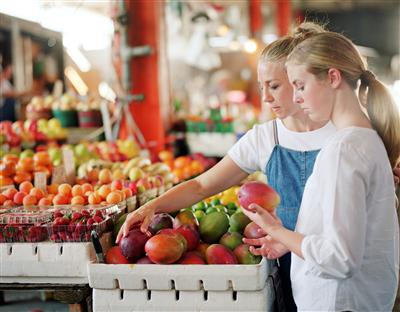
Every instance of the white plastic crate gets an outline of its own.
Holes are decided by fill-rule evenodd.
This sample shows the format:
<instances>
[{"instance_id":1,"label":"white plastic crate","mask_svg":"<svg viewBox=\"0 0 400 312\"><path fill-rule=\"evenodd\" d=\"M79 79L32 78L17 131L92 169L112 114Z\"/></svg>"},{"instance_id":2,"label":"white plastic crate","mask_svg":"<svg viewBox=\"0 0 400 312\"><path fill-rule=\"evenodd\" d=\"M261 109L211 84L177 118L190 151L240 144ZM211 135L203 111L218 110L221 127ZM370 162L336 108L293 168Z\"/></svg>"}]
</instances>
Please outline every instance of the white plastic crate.
<instances>
[{"instance_id":1,"label":"white plastic crate","mask_svg":"<svg viewBox=\"0 0 400 312\"><path fill-rule=\"evenodd\" d=\"M117 311L121 312L126 311L273 311L273 306L275 298L271 279L269 276L262 290L254 291L235 291L231 290L223 291L207 291L203 290L193 291L165 290L147 290L93 289L93 310L98 312L113 311Z\"/></svg>"},{"instance_id":2,"label":"white plastic crate","mask_svg":"<svg viewBox=\"0 0 400 312\"><path fill-rule=\"evenodd\" d=\"M143 289L158 290L192 290L225 291L231 289L238 291L260 290L264 288L265 282L271 271L274 262L263 259L261 263L257 265L158 265L154 264L148 265L127 264L117 265L90 263L88 264L89 284L92 288L103 289L111 289L118 288L126 290L139 290Z\"/></svg>"},{"instance_id":3,"label":"white plastic crate","mask_svg":"<svg viewBox=\"0 0 400 312\"><path fill-rule=\"evenodd\" d=\"M96 260L93 246L91 242L74 242L66 243L41 242L37 243L4 243L0 244L0 282L6 283L11 282L31 283L35 282L40 283L71 283L72 281L78 283L88 283L88 279L87 264ZM106 233L99 239L105 252L113 245L110 233Z\"/></svg>"}]
</instances>

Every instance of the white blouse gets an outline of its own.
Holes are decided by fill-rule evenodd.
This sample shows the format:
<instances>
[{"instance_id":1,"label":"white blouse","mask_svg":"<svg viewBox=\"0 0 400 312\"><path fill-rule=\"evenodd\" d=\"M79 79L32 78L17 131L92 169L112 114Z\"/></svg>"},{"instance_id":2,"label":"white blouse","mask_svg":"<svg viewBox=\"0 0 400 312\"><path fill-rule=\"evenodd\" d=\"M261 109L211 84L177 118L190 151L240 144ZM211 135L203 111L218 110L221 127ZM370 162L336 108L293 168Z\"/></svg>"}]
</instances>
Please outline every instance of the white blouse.
<instances>
[{"instance_id":1,"label":"white blouse","mask_svg":"<svg viewBox=\"0 0 400 312\"><path fill-rule=\"evenodd\" d=\"M391 311L395 299L398 280L399 264L399 228L395 204L393 176L386 151L380 138L374 130L365 128L352 127L337 131L318 155L313 172L307 182L296 227L296 231L305 235L301 248L304 260L292 254L291 278L294 297L299 311Z\"/></svg>"}]
</instances>

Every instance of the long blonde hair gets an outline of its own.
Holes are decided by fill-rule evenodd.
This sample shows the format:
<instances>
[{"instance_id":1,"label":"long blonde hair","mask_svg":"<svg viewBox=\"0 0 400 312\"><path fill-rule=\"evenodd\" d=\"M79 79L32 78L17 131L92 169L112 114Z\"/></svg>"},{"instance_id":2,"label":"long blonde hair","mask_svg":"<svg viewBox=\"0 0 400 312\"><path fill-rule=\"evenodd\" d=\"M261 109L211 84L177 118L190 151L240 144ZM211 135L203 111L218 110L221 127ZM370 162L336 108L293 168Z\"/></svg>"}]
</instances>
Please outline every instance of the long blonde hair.
<instances>
[{"instance_id":1,"label":"long blonde hair","mask_svg":"<svg viewBox=\"0 0 400 312\"><path fill-rule=\"evenodd\" d=\"M304 22L298 26L294 29L293 33L280 38L271 43L265 47L261 54L259 59L259 63L272 62L285 61L287 56L291 53L295 46L306 39L315 34L320 33L325 31L323 26L312 22Z\"/></svg>"},{"instance_id":2,"label":"long blonde hair","mask_svg":"<svg viewBox=\"0 0 400 312\"><path fill-rule=\"evenodd\" d=\"M368 70L366 60L362 57L357 49L351 41L344 36L340 34L332 32L324 32L311 36L296 46L287 58L288 62L293 62L306 65L308 71L320 78L326 77L327 73L330 68L335 68L339 70L347 83L356 90L360 81L359 96L361 104L361 94L366 92L367 96L366 107L369 118L373 127L377 132L381 138L387 151L392 168L394 168L399 161L400 149L400 113L395 103L394 99L383 83L378 80L372 72Z\"/></svg>"}]
</instances>

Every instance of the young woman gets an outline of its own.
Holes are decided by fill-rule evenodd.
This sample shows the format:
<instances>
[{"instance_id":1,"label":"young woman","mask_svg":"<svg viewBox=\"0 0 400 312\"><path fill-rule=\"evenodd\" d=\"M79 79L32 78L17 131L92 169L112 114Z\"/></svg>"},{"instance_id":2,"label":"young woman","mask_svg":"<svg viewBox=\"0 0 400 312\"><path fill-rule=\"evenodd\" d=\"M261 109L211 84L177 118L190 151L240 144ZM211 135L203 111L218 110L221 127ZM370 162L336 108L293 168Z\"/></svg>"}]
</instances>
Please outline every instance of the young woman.
<instances>
[{"instance_id":1,"label":"young woman","mask_svg":"<svg viewBox=\"0 0 400 312\"><path fill-rule=\"evenodd\" d=\"M276 216L253 204L250 212L244 212L268 233L269 237L263 240L263 253L273 259L288 250L292 252L291 278L294 298L299 310L318 311L392 311L398 283L399 261L399 230L396 211L392 170L400 159L400 115L391 96L383 85L367 67L353 43L342 35L330 32L324 32L310 37L298 45L288 57L287 68L289 79L294 87L294 100L311 119L318 122L329 120L336 126L337 131L319 153L312 174L308 180L304 192L295 232L284 227ZM366 107L366 115L362 107Z\"/></svg>"},{"instance_id":2,"label":"young woman","mask_svg":"<svg viewBox=\"0 0 400 312\"><path fill-rule=\"evenodd\" d=\"M235 144L225 157L215 166L203 174L196 178L178 185L156 199L146 204L128 216L118 235L117 242L121 239L122 235L126 235L133 224L143 221L141 229L146 230L153 215L158 212L172 212L188 206L237 184L254 171L263 171L267 176L269 183L281 194L281 204L278 208L278 213L285 226L293 230L295 226L303 192L306 181L312 171L315 159L319 150L331 135L335 133L335 127L326 121L312 122L297 104L293 103L293 91L288 79L285 68L285 62L288 55L298 43L310 36L323 31L321 27L312 23L304 23L298 27L293 36L284 37L272 43L263 50L258 66L258 78L262 95L262 101L266 103L276 115L278 119L263 124L257 125ZM285 303L288 311L297 311L292 295L290 281L290 253L286 253L279 261L279 271L283 286Z\"/></svg>"}]
</instances>

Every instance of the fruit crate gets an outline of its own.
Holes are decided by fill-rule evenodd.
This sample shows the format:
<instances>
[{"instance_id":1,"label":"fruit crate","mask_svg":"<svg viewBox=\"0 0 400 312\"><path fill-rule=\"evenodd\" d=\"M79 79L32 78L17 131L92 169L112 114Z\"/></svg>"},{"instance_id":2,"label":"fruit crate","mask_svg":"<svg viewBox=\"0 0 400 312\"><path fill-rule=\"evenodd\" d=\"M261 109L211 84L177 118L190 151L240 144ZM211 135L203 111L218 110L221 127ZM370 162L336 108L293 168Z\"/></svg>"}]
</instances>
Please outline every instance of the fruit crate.
<instances>
[{"instance_id":1,"label":"fruit crate","mask_svg":"<svg viewBox=\"0 0 400 312\"><path fill-rule=\"evenodd\" d=\"M96 260L95 251L91 242L76 243L72 242L62 243L55 243L47 241L36 243L0 243L0 283L44 283L49 284L53 283L58 284L88 284L87 264ZM106 233L99 239L105 253L112 245L112 240L111 233Z\"/></svg>"},{"instance_id":2,"label":"fruit crate","mask_svg":"<svg viewBox=\"0 0 400 312\"><path fill-rule=\"evenodd\" d=\"M6 213L12 211L12 208L8 207L0 206L0 214Z\"/></svg>"},{"instance_id":3,"label":"fruit crate","mask_svg":"<svg viewBox=\"0 0 400 312\"><path fill-rule=\"evenodd\" d=\"M150 290L146 289L142 290L104 289L93 289L93 311L181 311L273 311L275 298L271 277L268 277L262 289L255 291L235 291L231 289L224 291L208 291L204 290L192 291L168 290Z\"/></svg>"},{"instance_id":4,"label":"fruit crate","mask_svg":"<svg viewBox=\"0 0 400 312\"><path fill-rule=\"evenodd\" d=\"M193 291L203 289L207 291L225 291L232 289L235 291L250 291L261 290L264 288L265 282L275 263L264 259L258 265L189 265L121 264L116 265L110 264L103 264L93 263L88 265L89 283L92 288L101 289L113 289L118 288L128 290L141 290L145 289L156 290L188 290Z\"/></svg>"},{"instance_id":5,"label":"fruit crate","mask_svg":"<svg viewBox=\"0 0 400 312\"><path fill-rule=\"evenodd\" d=\"M37 212L33 213L29 212L8 212L0 215L0 243L4 243L37 242L43 241L48 239L47 231L45 224L51 220L51 213L47 212Z\"/></svg>"},{"instance_id":6,"label":"fruit crate","mask_svg":"<svg viewBox=\"0 0 400 312\"><path fill-rule=\"evenodd\" d=\"M71 222L70 224L53 224L49 223L45 225L48 233L49 239L54 242L89 242L91 239L91 231L95 230L99 237L104 233L109 226L110 221L113 221L108 217L102 221L98 223L90 224L83 224L75 223Z\"/></svg>"},{"instance_id":7,"label":"fruit crate","mask_svg":"<svg viewBox=\"0 0 400 312\"><path fill-rule=\"evenodd\" d=\"M128 213L134 211L137 207L137 198L136 196L133 196L129 197L126 201L126 208Z\"/></svg>"},{"instance_id":8,"label":"fruit crate","mask_svg":"<svg viewBox=\"0 0 400 312\"><path fill-rule=\"evenodd\" d=\"M156 198L158 195L158 189L156 188L151 188L153 189L149 189L140 194L138 194L138 201L140 207L152 199Z\"/></svg>"}]
</instances>

